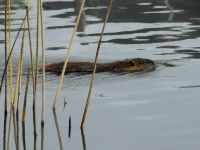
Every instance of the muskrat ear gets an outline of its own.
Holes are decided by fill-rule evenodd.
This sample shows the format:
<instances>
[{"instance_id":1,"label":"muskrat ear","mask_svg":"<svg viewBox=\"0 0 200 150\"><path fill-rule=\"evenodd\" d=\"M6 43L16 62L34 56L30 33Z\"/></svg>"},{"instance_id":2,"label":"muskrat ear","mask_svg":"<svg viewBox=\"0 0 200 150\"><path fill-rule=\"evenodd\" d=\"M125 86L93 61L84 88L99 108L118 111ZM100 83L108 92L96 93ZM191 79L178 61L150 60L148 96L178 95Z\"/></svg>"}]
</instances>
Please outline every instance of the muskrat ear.
<instances>
[{"instance_id":1,"label":"muskrat ear","mask_svg":"<svg viewBox=\"0 0 200 150\"><path fill-rule=\"evenodd\" d=\"M134 66L134 62L133 61L129 61L129 64L132 66Z\"/></svg>"}]
</instances>

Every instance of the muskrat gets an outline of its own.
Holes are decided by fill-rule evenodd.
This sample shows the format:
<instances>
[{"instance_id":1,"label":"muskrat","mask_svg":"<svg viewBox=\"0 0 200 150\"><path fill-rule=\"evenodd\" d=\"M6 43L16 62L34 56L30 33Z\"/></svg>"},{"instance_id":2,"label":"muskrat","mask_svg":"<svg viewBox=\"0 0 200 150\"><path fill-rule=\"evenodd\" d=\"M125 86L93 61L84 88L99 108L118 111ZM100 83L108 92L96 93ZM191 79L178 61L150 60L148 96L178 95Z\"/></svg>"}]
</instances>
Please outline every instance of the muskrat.
<instances>
[{"instance_id":1,"label":"muskrat","mask_svg":"<svg viewBox=\"0 0 200 150\"><path fill-rule=\"evenodd\" d=\"M103 72L110 72L119 73L126 72L145 71L150 71L155 70L156 66L154 62L153 61L149 59L139 58L135 58L131 59L126 59L121 61L117 61L106 63L97 63L96 73ZM92 73L94 67L94 63L90 62L68 62L67 68L65 73L82 73L87 74ZM61 73L63 68L64 62L58 62L60 63L55 63L47 65L46 66L45 68L46 72L51 72L60 74Z\"/></svg>"}]
</instances>

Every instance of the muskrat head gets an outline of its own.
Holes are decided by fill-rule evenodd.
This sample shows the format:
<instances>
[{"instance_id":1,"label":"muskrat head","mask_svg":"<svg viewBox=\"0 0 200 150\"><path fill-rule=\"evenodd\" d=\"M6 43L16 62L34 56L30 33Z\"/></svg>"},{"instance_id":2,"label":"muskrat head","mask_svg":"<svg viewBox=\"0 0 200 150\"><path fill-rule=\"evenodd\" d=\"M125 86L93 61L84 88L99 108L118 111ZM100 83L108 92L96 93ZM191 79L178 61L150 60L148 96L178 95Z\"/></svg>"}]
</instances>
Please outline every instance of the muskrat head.
<instances>
[{"instance_id":1,"label":"muskrat head","mask_svg":"<svg viewBox=\"0 0 200 150\"><path fill-rule=\"evenodd\" d=\"M136 71L150 71L155 69L155 64L152 60L140 58L135 58L131 59L126 59L124 64L123 64L119 70L120 71L125 71L129 72Z\"/></svg>"}]
</instances>

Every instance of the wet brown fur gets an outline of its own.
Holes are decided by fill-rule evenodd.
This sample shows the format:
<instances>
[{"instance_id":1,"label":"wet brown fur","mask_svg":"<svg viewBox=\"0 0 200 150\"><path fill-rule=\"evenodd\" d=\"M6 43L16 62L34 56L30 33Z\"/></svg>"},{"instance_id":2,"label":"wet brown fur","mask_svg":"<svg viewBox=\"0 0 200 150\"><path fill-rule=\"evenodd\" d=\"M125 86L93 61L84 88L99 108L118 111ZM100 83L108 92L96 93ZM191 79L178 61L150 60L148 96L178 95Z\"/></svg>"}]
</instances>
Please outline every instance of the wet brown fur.
<instances>
[{"instance_id":1,"label":"wet brown fur","mask_svg":"<svg viewBox=\"0 0 200 150\"><path fill-rule=\"evenodd\" d=\"M144 71L148 71L155 70L155 64L152 60L140 58L135 58L131 59L126 59L121 61L117 61L108 63L98 63L97 66L96 71L97 73L102 72L114 72L118 73L123 72L127 72ZM92 73L94 67L94 63L90 62L68 62L67 68L65 73ZM51 72L60 74L61 73L63 68L64 62L59 62L61 63L57 63L46 65L46 69L45 67L46 72Z\"/></svg>"}]
</instances>

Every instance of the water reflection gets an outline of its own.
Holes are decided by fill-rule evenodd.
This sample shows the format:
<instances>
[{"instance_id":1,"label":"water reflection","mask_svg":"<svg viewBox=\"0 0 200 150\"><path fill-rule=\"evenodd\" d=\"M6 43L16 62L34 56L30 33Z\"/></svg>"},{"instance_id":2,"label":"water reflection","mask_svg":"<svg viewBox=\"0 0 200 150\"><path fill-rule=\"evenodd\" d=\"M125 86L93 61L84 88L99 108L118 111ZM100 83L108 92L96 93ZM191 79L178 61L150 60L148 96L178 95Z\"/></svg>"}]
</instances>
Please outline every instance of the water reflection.
<instances>
[{"instance_id":1,"label":"water reflection","mask_svg":"<svg viewBox=\"0 0 200 150\"><path fill-rule=\"evenodd\" d=\"M58 139L59 141L60 150L63 150L62 138L60 132L60 130L57 117L56 111L54 108L53 113L54 119L56 127Z\"/></svg>"},{"instance_id":2,"label":"water reflection","mask_svg":"<svg viewBox=\"0 0 200 150\"><path fill-rule=\"evenodd\" d=\"M4 123L3 136L3 150L6 150L6 141L7 127L7 113L5 110L4 117Z\"/></svg>"},{"instance_id":3,"label":"water reflection","mask_svg":"<svg viewBox=\"0 0 200 150\"><path fill-rule=\"evenodd\" d=\"M77 32L84 32L86 23L86 15L85 10L83 10L81 16L77 30ZM79 12L80 7L82 2L82 0L75 0L75 11L77 15Z\"/></svg>"},{"instance_id":4,"label":"water reflection","mask_svg":"<svg viewBox=\"0 0 200 150\"><path fill-rule=\"evenodd\" d=\"M109 30L105 35L109 36L116 35L108 38L110 39L103 41L107 43L122 44L140 44L161 43L173 41L177 41L184 40L190 38L197 38L200 34L200 28L193 25L199 25L199 20L200 8L197 0L191 0L186 2L182 0L172 1L174 0L169 0L157 1L153 0L149 1L149 5L139 5L142 3L138 0L136 1L124 0L116 0L113 5L113 6L109 20L109 23L125 23L130 23L126 29L122 26L126 24L121 25L119 24L119 29L116 31ZM90 25L100 23L102 22L104 16L107 3L104 1L93 0L93 4L95 4L95 10L93 5L88 1L86 2L85 11L82 17L82 22L80 25L80 31L84 31L85 24ZM80 4L80 0L75 0L75 2L44 2L44 5L50 10L60 10L74 7L76 11ZM57 14L52 15L51 17L62 18L69 18L77 14L74 12L68 11ZM69 24L68 26L62 26L48 27L48 29L63 28L72 28ZM84 35L88 37L93 36L99 36L98 33L85 34L87 35L83 34L78 34L80 37ZM97 20L85 19L86 15L91 16L99 19ZM86 42L80 44L87 45L92 43L96 43L98 41L91 42ZM123 38L118 35L124 35ZM137 29L138 25L141 28Z\"/></svg>"},{"instance_id":5,"label":"water reflection","mask_svg":"<svg viewBox=\"0 0 200 150\"><path fill-rule=\"evenodd\" d=\"M17 110L16 117L16 130L17 134L16 143L16 149L19 150L19 114Z\"/></svg>"},{"instance_id":6,"label":"water reflection","mask_svg":"<svg viewBox=\"0 0 200 150\"><path fill-rule=\"evenodd\" d=\"M16 123L14 109L12 108L10 108L9 123L8 128L7 143L7 149L9 149L10 145L10 137L11 133L12 121L13 120L14 135L15 146L17 147L17 133L16 129L17 131L16 127Z\"/></svg>"},{"instance_id":7,"label":"water reflection","mask_svg":"<svg viewBox=\"0 0 200 150\"><path fill-rule=\"evenodd\" d=\"M11 0L11 10L15 10L24 9L24 0L20 0L16 1L15 0ZM5 6L5 0L0 0L0 11L3 11Z\"/></svg>"},{"instance_id":8,"label":"water reflection","mask_svg":"<svg viewBox=\"0 0 200 150\"><path fill-rule=\"evenodd\" d=\"M68 133L68 137L70 140L71 134L71 116L69 116L69 122Z\"/></svg>"},{"instance_id":9,"label":"water reflection","mask_svg":"<svg viewBox=\"0 0 200 150\"><path fill-rule=\"evenodd\" d=\"M25 8L24 5L24 1L22 0L14 1L16 0L11 0L11 8L10 6L11 11L11 15L15 14L14 11L16 10L20 10ZM3 25L4 23L5 18L4 17L5 11L4 13L5 5L5 0L0 0L0 25ZM15 19L17 18L13 18L11 19Z\"/></svg>"},{"instance_id":10,"label":"water reflection","mask_svg":"<svg viewBox=\"0 0 200 150\"><path fill-rule=\"evenodd\" d=\"M174 9L170 4L169 0L165 0L165 5L166 3L167 7L170 11L169 18L168 16L168 21L172 21L174 17L175 12L173 11Z\"/></svg>"},{"instance_id":11,"label":"water reflection","mask_svg":"<svg viewBox=\"0 0 200 150\"><path fill-rule=\"evenodd\" d=\"M26 150L26 127L24 122L22 122L22 139L23 145L23 149Z\"/></svg>"},{"instance_id":12,"label":"water reflection","mask_svg":"<svg viewBox=\"0 0 200 150\"><path fill-rule=\"evenodd\" d=\"M113 8L111 14L110 22L147 22L151 23L156 22L161 22L168 21L170 17L172 20L173 18L171 13L175 14L176 12L176 16L175 21L185 21L189 18L194 18L195 16L199 18L199 9L198 0L191 0L186 2L182 0L178 0L174 1L173 0L153 1L155 0L149 1L152 5L140 5L139 6L140 2L139 0L135 1L125 0L116 0L113 5ZM86 9L85 11L87 15L93 16L103 19L104 15L104 12L106 8L101 6L107 6L107 2L103 1L93 0L93 4L95 4L96 10L92 9L94 7L91 3L90 1L86 1ZM72 8L74 7L74 3L70 1L67 2L61 1L57 2L44 2L44 8L46 8L46 10L58 10ZM62 18L67 18L75 15L75 13L73 12L67 12L56 15L51 16L53 17ZM75 8L80 4L80 0L75 0L75 4L76 4ZM178 13L180 12L175 10L182 10L185 12ZM98 15L99 16L96 16L97 13L94 12L98 11ZM151 12L149 13L144 13L146 12ZM168 7L163 7L163 6L167 6ZM161 12L164 11L163 13Z\"/></svg>"},{"instance_id":13,"label":"water reflection","mask_svg":"<svg viewBox=\"0 0 200 150\"><path fill-rule=\"evenodd\" d=\"M34 150L37 150L37 136L34 136Z\"/></svg>"},{"instance_id":14,"label":"water reflection","mask_svg":"<svg viewBox=\"0 0 200 150\"><path fill-rule=\"evenodd\" d=\"M12 110L13 119L13 123L14 133L15 144L17 147L17 131L16 122L17 124L16 120L16 116L14 110Z\"/></svg>"},{"instance_id":15,"label":"water reflection","mask_svg":"<svg viewBox=\"0 0 200 150\"><path fill-rule=\"evenodd\" d=\"M59 15L59 17L64 18L69 15L70 16L77 16L82 2L82 0L74 0L74 2L44 2L43 5L44 9L48 10L65 9L73 7L75 11L73 12L68 12L62 15ZM81 16L77 30L77 32L83 32L85 31L86 21L86 14L85 10L83 10ZM57 29L68 28L72 28L75 26L73 25L67 25L65 26L59 26L47 27L47 29ZM67 3L67 5L62 5L66 3ZM57 17L56 15L52 17Z\"/></svg>"},{"instance_id":16,"label":"water reflection","mask_svg":"<svg viewBox=\"0 0 200 150\"><path fill-rule=\"evenodd\" d=\"M200 85L189 85L185 86L181 86L177 88L179 88L183 89L188 88L200 88Z\"/></svg>"},{"instance_id":17,"label":"water reflection","mask_svg":"<svg viewBox=\"0 0 200 150\"><path fill-rule=\"evenodd\" d=\"M45 138L44 129L44 125L45 124L41 125L41 150L45 149L44 148L44 136Z\"/></svg>"},{"instance_id":18,"label":"water reflection","mask_svg":"<svg viewBox=\"0 0 200 150\"><path fill-rule=\"evenodd\" d=\"M180 54L184 54L185 56L181 57L185 59L185 58L189 59L193 58L191 59L200 59L200 51L199 50L185 49L186 50L182 49L183 50L174 50L174 52L170 53L163 53L158 55L169 55Z\"/></svg>"},{"instance_id":19,"label":"water reflection","mask_svg":"<svg viewBox=\"0 0 200 150\"><path fill-rule=\"evenodd\" d=\"M81 130L81 134L83 147L83 150L87 150L85 137L84 130L83 128L79 129Z\"/></svg>"}]
</instances>

